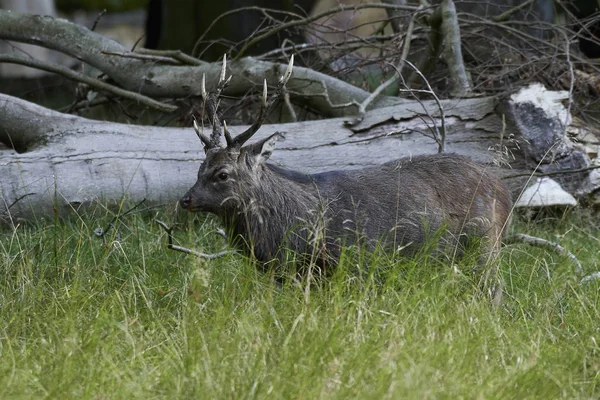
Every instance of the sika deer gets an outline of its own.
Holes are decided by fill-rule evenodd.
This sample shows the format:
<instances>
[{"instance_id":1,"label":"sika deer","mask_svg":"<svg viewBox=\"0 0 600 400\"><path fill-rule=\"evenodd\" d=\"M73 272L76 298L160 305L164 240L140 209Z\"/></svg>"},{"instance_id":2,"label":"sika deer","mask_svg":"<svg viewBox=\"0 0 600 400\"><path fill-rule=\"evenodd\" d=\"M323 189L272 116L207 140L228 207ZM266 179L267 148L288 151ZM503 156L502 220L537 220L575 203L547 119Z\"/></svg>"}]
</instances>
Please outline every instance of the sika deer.
<instances>
[{"instance_id":1,"label":"sika deer","mask_svg":"<svg viewBox=\"0 0 600 400\"><path fill-rule=\"evenodd\" d=\"M256 123L233 139L225 123L221 124L217 115L217 102L219 94L229 81L225 79L225 60L217 90L211 94L203 93L207 111L213 123L213 130L210 137L205 136L194 122L196 132L203 143L206 158L199 168L197 182L180 201L181 207L192 212L202 211L217 214L230 227L233 240L262 263L283 262L285 250L289 249L311 260L311 265L323 269L335 267L342 245L355 243L357 239L371 249L379 241L392 250L402 245L405 252L413 252L422 245L430 233L442 228L446 230L440 246L460 246L468 238L476 237L483 240L483 257L493 259L509 221L511 197L506 185L480 165L456 154L439 154L404 158L374 167L351 171L331 171L310 175L284 169L266 162L273 152L278 134L248 145L244 145L262 124L269 109L281 94L292 71L293 57L285 74L281 79L274 95L267 100L267 89L265 80L262 105ZM226 146L221 144L221 129L226 141Z\"/></svg>"}]
</instances>

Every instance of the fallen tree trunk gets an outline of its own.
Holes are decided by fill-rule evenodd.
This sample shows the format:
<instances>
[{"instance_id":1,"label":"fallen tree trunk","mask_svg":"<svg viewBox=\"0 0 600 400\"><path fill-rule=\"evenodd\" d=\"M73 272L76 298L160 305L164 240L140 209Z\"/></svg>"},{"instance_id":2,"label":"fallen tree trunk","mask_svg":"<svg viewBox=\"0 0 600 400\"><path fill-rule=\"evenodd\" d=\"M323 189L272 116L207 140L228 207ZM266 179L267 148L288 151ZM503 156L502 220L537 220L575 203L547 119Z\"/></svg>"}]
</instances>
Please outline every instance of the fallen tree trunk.
<instances>
[{"instance_id":1,"label":"fallen tree trunk","mask_svg":"<svg viewBox=\"0 0 600 400\"><path fill-rule=\"evenodd\" d=\"M60 215L99 203L117 204L124 200L135 202L145 199L151 204L173 204L194 183L198 167L204 156L200 143L191 128L169 128L129 125L90 120L53 111L7 95L0 95L0 141L9 146L18 139L27 151L18 154L14 149L0 150L0 196L7 218L29 219ZM432 100L405 106L382 108L368 112L360 125L349 128L341 118L288 124L264 125L256 135L254 141L278 131L285 132L285 140L279 143L271 160L288 168L311 173L328 170L358 168L379 164L405 156L436 152L438 146L429 134L434 123L440 127L439 105ZM540 154L547 154L553 148L560 149L547 168L578 168L590 166L590 159L572 145L563 132L555 130L552 124L536 127L535 107L525 107L509 99L487 97L441 101L445 116L446 151L464 154L495 169L502 175L523 172L524 176L510 182L514 194L518 194L528 179L527 173L538 164L544 167L545 158L538 160ZM589 171L579 173L570 188L570 192L593 191L598 187L589 187ZM535 142L528 136L531 131L537 135ZM235 133L244 127L232 127Z\"/></svg>"}]
</instances>

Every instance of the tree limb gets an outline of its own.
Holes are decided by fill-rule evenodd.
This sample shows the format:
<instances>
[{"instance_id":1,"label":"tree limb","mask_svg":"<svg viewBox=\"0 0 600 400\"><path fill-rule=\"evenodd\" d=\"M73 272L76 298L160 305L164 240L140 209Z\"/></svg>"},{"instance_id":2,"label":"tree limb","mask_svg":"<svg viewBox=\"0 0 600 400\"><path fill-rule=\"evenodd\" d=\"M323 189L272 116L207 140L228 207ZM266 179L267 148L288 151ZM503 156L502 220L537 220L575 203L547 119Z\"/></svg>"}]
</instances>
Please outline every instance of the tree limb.
<instances>
[{"instance_id":1,"label":"tree limb","mask_svg":"<svg viewBox=\"0 0 600 400\"><path fill-rule=\"evenodd\" d=\"M132 100L163 112L172 112L178 109L176 106L171 105L160 102L143 95L116 87L98 79L78 73L68 68L59 65L46 63L32 58L28 58L11 54L0 54L0 63L10 63L22 65L58 74L68 78L88 85L98 90L109 92L121 97Z\"/></svg>"},{"instance_id":2,"label":"tree limb","mask_svg":"<svg viewBox=\"0 0 600 400\"><path fill-rule=\"evenodd\" d=\"M551 242L545 239L528 235L526 234L518 233L510 236L506 241L512 243L520 242L538 247L549 249L553 251L562 256L566 256L572 261L575 266L575 270L576 274L580 276L583 271L581 264L575 255L559 244L555 242Z\"/></svg>"},{"instance_id":3,"label":"tree limb","mask_svg":"<svg viewBox=\"0 0 600 400\"><path fill-rule=\"evenodd\" d=\"M467 75L463 60L461 48L461 38L459 25L457 19L456 8L452 0L443 0L440 6L442 15L442 20L441 27L442 35L446 44L445 46L444 57L448 66L452 85L450 92L454 97L463 97L472 91L470 82Z\"/></svg>"},{"instance_id":4,"label":"tree limb","mask_svg":"<svg viewBox=\"0 0 600 400\"><path fill-rule=\"evenodd\" d=\"M220 63L208 63L194 66L162 65L101 53L126 53L130 51L118 43L86 28L62 19L45 16L23 14L0 10L0 39L32 44L59 51L89 64L103 72L115 81L122 88L154 98L181 98L201 95L200 77L204 73L208 82L217 82L220 70ZM346 116L356 114L356 108L344 106L364 101L370 94L366 91L332 77L307 68L297 67L287 86L293 101L308 105L312 109L326 116ZM285 70L285 65L275 64L247 57L230 64L230 72L234 77L224 95L231 96L242 96L254 87L261 86L264 78L270 86L276 86L280 76L279 71ZM374 103L374 108L402 104L405 100L381 95Z\"/></svg>"},{"instance_id":5,"label":"tree limb","mask_svg":"<svg viewBox=\"0 0 600 400\"><path fill-rule=\"evenodd\" d=\"M168 227L166 223L157 219L155 222L164 229L167 234L168 240L167 248L172 250L177 251L196 256L197 257L212 260L218 258L223 257L230 254L237 254L237 251L233 250L226 250L216 253L205 253L173 244L173 236L172 234L173 228Z\"/></svg>"}]
</instances>

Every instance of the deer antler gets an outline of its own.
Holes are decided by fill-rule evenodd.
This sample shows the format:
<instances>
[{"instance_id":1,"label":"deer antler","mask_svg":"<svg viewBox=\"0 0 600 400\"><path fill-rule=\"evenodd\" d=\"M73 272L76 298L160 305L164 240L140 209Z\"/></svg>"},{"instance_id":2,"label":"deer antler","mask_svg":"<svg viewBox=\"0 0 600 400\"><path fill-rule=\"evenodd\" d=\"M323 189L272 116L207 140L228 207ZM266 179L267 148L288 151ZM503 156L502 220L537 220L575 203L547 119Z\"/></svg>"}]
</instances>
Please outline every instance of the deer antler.
<instances>
[{"instance_id":1,"label":"deer antler","mask_svg":"<svg viewBox=\"0 0 600 400\"><path fill-rule=\"evenodd\" d=\"M279 80L275 93L267 100L267 83L264 79L262 102L258 118L247 130L240 134L232 140L226 128L225 129L225 135L228 147L240 147L257 132L263 123L270 110L278 99L284 92L286 83L287 83L291 76L293 68L294 57L292 54L287 68L283 76Z\"/></svg>"},{"instance_id":2,"label":"deer antler","mask_svg":"<svg viewBox=\"0 0 600 400\"><path fill-rule=\"evenodd\" d=\"M205 82L205 75L202 76L201 94L204 102L204 107L212 124L212 132L209 138L203 132L203 128L199 126L195 118L193 123L196 133L204 145L205 151L212 148L220 147L221 129L225 137L228 148L240 147L257 132L262 125L269 112L279 97L283 94L285 87L291 76L293 68L294 56L290 56L290 61L284 75L280 78L276 89L272 96L268 99L267 87L267 83L264 79L262 101L258 118L248 129L233 139L224 120L222 124L218 116L218 103L220 94L227 86L230 82L232 77L225 78L226 74L226 55L224 55L219 81L215 91L210 93L206 93Z\"/></svg>"},{"instance_id":3,"label":"deer antler","mask_svg":"<svg viewBox=\"0 0 600 400\"><path fill-rule=\"evenodd\" d=\"M218 105L221 92L227 87L230 82L232 77L230 76L226 79L226 56L224 54L219 81L214 92L207 93L205 83L205 73L202 77L201 90L201 94L204 104L204 109L206 110L207 116L212 125L212 133L209 138L203 133L203 129L199 125L194 117L194 128L198 136L203 143L205 148L205 151L211 148L220 147L220 139L222 126L218 114Z\"/></svg>"}]
</instances>

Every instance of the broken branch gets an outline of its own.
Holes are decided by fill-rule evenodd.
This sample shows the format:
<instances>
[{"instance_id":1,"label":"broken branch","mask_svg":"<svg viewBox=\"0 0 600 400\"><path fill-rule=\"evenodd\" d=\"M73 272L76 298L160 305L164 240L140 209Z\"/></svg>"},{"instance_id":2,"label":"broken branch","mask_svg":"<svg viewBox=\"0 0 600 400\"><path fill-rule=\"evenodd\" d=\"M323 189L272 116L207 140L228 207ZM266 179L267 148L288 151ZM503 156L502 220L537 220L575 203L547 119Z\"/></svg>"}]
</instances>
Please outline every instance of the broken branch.
<instances>
[{"instance_id":1,"label":"broken branch","mask_svg":"<svg viewBox=\"0 0 600 400\"><path fill-rule=\"evenodd\" d=\"M155 220L156 223L164 229L167 234L168 238L167 248L172 250L177 251L196 256L197 257L211 260L218 258L223 257L230 254L237 254L237 251L233 250L226 250L216 253L203 253L198 251L173 244L173 237L172 232L173 228L168 227L167 224L159 220ZM219 231L216 232L220 235Z\"/></svg>"}]
</instances>

